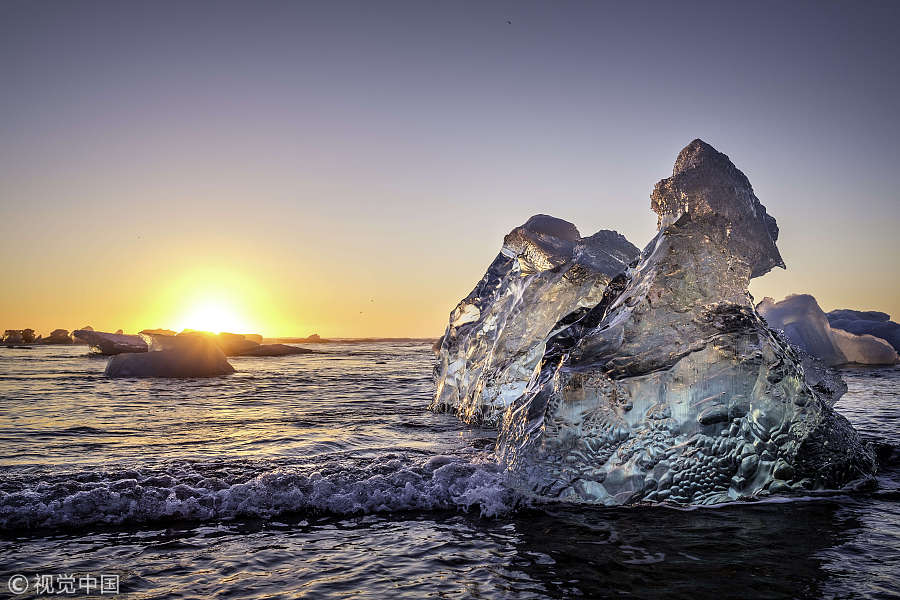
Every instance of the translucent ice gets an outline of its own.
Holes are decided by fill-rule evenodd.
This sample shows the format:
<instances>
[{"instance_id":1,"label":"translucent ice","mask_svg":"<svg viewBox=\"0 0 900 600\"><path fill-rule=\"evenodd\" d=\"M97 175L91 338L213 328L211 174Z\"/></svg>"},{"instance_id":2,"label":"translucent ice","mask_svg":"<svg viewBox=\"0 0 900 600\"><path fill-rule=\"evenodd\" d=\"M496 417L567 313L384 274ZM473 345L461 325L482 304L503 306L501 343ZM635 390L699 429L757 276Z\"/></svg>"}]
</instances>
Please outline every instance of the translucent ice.
<instances>
[{"instance_id":1,"label":"translucent ice","mask_svg":"<svg viewBox=\"0 0 900 600\"><path fill-rule=\"evenodd\" d=\"M610 279L625 269L638 255L638 249L615 231L602 231L583 239L573 224L545 215L536 215L507 235L501 250L478 285L452 312L446 332L435 347L439 360L435 368L436 393L431 408L456 413L467 422L496 423L508 405L521 395L544 351L545 341L562 317L580 307L590 307L599 302Z\"/></svg>"},{"instance_id":2,"label":"translucent ice","mask_svg":"<svg viewBox=\"0 0 900 600\"><path fill-rule=\"evenodd\" d=\"M745 177L726 156L697 139L679 154L672 177L659 182L652 193L652 206L659 216L659 233L644 250L637 265L611 281L599 303L566 316L554 329L535 376L506 412L498 440L498 453L516 489L539 497L615 505L649 500L686 504L710 504L788 491L840 486L873 473L874 459L848 422L831 408L835 396L844 390L842 383L811 362L808 374L803 357L757 315L747 291L749 280L783 264L775 244L779 231Z\"/></svg>"},{"instance_id":3,"label":"translucent ice","mask_svg":"<svg viewBox=\"0 0 900 600\"><path fill-rule=\"evenodd\" d=\"M806 294L794 294L776 303L772 298L765 297L756 307L757 312L764 317L770 327L783 332L788 341L821 360L827 365L837 365L847 362L844 356L833 337L828 320L813 296Z\"/></svg>"},{"instance_id":4,"label":"translucent ice","mask_svg":"<svg viewBox=\"0 0 900 600\"><path fill-rule=\"evenodd\" d=\"M847 362L864 365L890 365L900 362L900 358L892 346L886 340L867 334L859 335L837 328L832 328L832 334L838 346L845 357Z\"/></svg>"},{"instance_id":5,"label":"translucent ice","mask_svg":"<svg viewBox=\"0 0 900 600\"><path fill-rule=\"evenodd\" d=\"M789 341L830 366L851 363L880 365L897 363L897 354L887 341L868 335L857 335L840 329L832 328L828 319L813 296L806 294L795 294L777 302L765 297L755 308L764 317L771 328L782 331Z\"/></svg>"}]
</instances>

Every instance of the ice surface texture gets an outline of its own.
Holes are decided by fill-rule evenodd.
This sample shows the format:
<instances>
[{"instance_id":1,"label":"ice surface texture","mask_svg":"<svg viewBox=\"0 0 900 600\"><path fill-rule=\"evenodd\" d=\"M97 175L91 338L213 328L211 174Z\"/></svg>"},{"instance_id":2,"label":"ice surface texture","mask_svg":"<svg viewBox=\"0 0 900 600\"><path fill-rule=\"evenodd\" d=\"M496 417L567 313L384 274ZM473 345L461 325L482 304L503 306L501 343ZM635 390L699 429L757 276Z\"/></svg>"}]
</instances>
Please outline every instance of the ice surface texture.
<instances>
[{"instance_id":1,"label":"ice surface texture","mask_svg":"<svg viewBox=\"0 0 900 600\"><path fill-rule=\"evenodd\" d=\"M804 358L758 316L747 291L749 280L783 264L775 244L778 230L745 177L726 156L697 139L680 152L672 177L659 182L652 193L652 206L659 216L659 233L644 250L636 266L611 280L600 302L571 312L554 328L537 373L504 415L497 450L514 488L537 497L613 505L647 501L665 501L683 504L711 504L787 491L837 487L872 474L874 458L847 421L830 407L845 387L821 369L803 370Z\"/></svg>"},{"instance_id":2,"label":"ice surface texture","mask_svg":"<svg viewBox=\"0 0 900 600\"><path fill-rule=\"evenodd\" d=\"M789 341L830 366L852 363L875 365L895 364L898 359L897 353L891 345L886 341L871 335L857 335L844 330L831 327L828 319L813 296L806 294L790 295L779 303L769 298L764 298L755 309L764 317L771 328L782 331Z\"/></svg>"},{"instance_id":3,"label":"ice surface texture","mask_svg":"<svg viewBox=\"0 0 900 600\"><path fill-rule=\"evenodd\" d=\"M506 235L502 249L476 287L452 312L446 332L435 347L438 359L435 369L436 392L431 408L456 413L466 422L496 424L509 404L521 395L543 354L546 340L560 319L577 308L593 306L599 302L610 279L624 270L639 254L638 249L615 231L602 231L583 239L573 224L545 215L536 215Z\"/></svg>"}]
</instances>

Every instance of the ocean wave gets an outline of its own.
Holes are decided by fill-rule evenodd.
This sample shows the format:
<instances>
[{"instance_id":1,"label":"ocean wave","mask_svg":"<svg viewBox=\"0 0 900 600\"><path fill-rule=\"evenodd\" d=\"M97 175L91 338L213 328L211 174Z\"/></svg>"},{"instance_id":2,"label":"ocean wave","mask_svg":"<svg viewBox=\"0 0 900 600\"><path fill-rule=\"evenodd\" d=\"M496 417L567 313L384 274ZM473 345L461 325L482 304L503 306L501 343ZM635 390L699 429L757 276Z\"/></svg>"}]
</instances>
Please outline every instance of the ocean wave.
<instances>
[{"instance_id":1,"label":"ocean wave","mask_svg":"<svg viewBox=\"0 0 900 600\"><path fill-rule=\"evenodd\" d=\"M183 465L176 468L153 470L129 470L46 476L22 475L0 488L0 530L82 527L89 525L139 524L160 521L203 521L248 518L270 518L285 514L311 511L343 515L421 510L479 510L482 516L493 517L509 512L515 503L513 493L505 486L503 474L493 462L442 455L413 461L400 453L359 461L339 459L305 467L280 467L249 476L241 470L206 469Z\"/></svg>"}]
</instances>

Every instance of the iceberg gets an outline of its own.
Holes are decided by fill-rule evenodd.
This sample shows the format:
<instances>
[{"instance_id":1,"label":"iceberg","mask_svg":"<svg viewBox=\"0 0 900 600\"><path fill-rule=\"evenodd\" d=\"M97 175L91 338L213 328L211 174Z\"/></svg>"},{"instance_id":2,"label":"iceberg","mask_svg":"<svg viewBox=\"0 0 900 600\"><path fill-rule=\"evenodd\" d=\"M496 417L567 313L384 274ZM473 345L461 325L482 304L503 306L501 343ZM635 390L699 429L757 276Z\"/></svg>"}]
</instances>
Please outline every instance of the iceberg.
<instances>
[{"instance_id":1,"label":"iceberg","mask_svg":"<svg viewBox=\"0 0 900 600\"><path fill-rule=\"evenodd\" d=\"M254 356L259 357L282 356L313 353L313 350L284 344L261 344L262 336L258 334L237 334L224 332L217 334L202 332L187 331L177 335L201 335L209 337L216 343L226 356Z\"/></svg>"},{"instance_id":2,"label":"iceberg","mask_svg":"<svg viewBox=\"0 0 900 600\"><path fill-rule=\"evenodd\" d=\"M771 328L781 331L789 342L822 361L828 367L848 362L836 343L827 319L814 297L808 294L794 294L778 302L768 297L764 298L756 307L757 312L763 317Z\"/></svg>"},{"instance_id":3,"label":"iceberg","mask_svg":"<svg viewBox=\"0 0 900 600\"><path fill-rule=\"evenodd\" d=\"M41 344L50 345L68 345L73 343L73 339L69 334L68 330L62 329L54 329L48 336L39 340Z\"/></svg>"},{"instance_id":4,"label":"iceberg","mask_svg":"<svg viewBox=\"0 0 900 600\"><path fill-rule=\"evenodd\" d=\"M832 333L837 344L846 359L847 363L863 365L892 365L900 362L900 357L894 348L885 340L868 334L859 335L837 328L833 328Z\"/></svg>"},{"instance_id":5,"label":"iceberg","mask_svg":"<svg viewBox=\"0 0 900 600\"><path fill-rule=\"evenodd\" d=\"M247 339L245 335L222 332L218 334L204 334L211 336L226 356L236 356L254 350L259 347L259 343L255 341Z\"/></svg>"},{"instance_id":6,"label":"iceberg","mask_svg":"<svg viewBox=\"0 0 900 600\"><path fill-rule=\"evenodd\" d=\"M36 341L34 329L25 329L23 330L5 330L0 341L5 344L11 345L24 344L29 344Z\"/></svg>"},{"instance_id":7,"label":"iceberg","mask_svg":"<svg viewBox=\"0 0 900 600\"><path fill-rule=\"evenodd\" d=\"M835 377L799 353L757 314L747 289L750 280L784 264L775 243L779 228L755 195L747 178L724 154L696 139L679 153L672 176L659 182L652 191L651 206L658 216L658 233L645 249L636 265L611 280L597 305L573 311L556 325L532 380L504 414L496 451L513 487L535 498L612 505L662 501L684 505L721 503L785 492L831 488L870 478L875 468L873 452L832 405L846 387Z\"/></svg>"},{"instance_id":8,"label":"iceberg","mask_svg":"<svg viewBox=\"0 0 900 600\"><path fill-rule=\"evenodd\" d=\"M898 363L897 353L888 342L870 335L857 335L831 326L828 319L813 296L806 294L794 294L776 303L772 298L764 298L756 307L757 312L764 317L770 327L782 331L789 342L822 361L828 366L833 366L851 363L870 365L886 365Z\"/></svg>"},{"instance_id":9,"label":"iceberg","mask_svg":"<svg viewBox=\"0 0 900 600\"><path fill-rule=\"evenodd\" d=\"M574 224L546 215L535 215L505 236L502 248L475 289L452 310L446 332L433 346L438 358L434 373L436 390L431 406L432 410L453 412L466 422L496 424L507 407L524 392L526 385L543 354L546 340L563 317L579 308L588 308L599 302L609 281L625 269L639 254L638 249L615 231L602 231L583 239Z\"/></svg>"},{"instance_id":10,"label":"iceberg","mask_svg":"<svg viewBox=\"0 0 900 600\"><path fill-rule=\"evenodd\" d=\"M266 357L271 357L295 355L315 353L316 351L310 349L284 344L277 344L257 344L256 347L244 351L238 355L241 356Z\"/></svg>"},{"instance_id":11,"label":"iceberg","mask_svg":"<svg viewBox=\"0 0 900 600\"><path fill-rule=\"evenodd\" d=\"M154 334L161 335L174 336L178 333L173 330L157 328L158 329L145 329L139 332L140 335L147 335Z\"/></svg>"},{"instance_id":12,"label":"iceberg","mask_svg":"<svg viewBox=\"0 0 900 600\"><path fill-rule=\"evenodd\" d=\"M884 340L890 344L896 351L900 352L900 324L890 320L890 315L876 311L859 311L847 309L839 309L828 313L827 318L832 328L842 330L859 335L870 335Z\"/></svg>"},{"instance_id":13,"label":"iceberg","mask_svg":"<svg viewBox=\"0 0 900 600\"><path fill-rule=\"evenodd\" d=\"M224 354L215 341L204 335L184 335L172 336L152 333L142 335L146 344L147 351L139 353L124 353L113 356L107 365L105 374L110 377L157 377L178 378L211 377L234 373L234 369L228 362Z\"/></svg>"},{"instance_id":14,"label":"iceberg","mask_svg":"<svg viewBox=\"0 0 900 600\"><path fill-rule=\"evenodd\" d=\"M258 334L237 334L225 332L216 334L209 332L193 330L185 330L176 334L173 330L157 329L147 329L140 333L141 342L146 349L148 343L151 351L156 351L182 348L183 338L205 338L218 347L226 357L241 356L254 356L259 357L282 356L313 353L313 350L284 344L261 344L262 336Z\"/></svg>"},{"instance_id":15,"label":"iceberg","mask_svg":"<svg viewBox=\"0 0 900 600\"><path fill-rule=\"evenodd\" d=\"M73 331L73 336L77 339L83 341L89 345L89 351L94 354L107 355L116 355L122 353L138 353L147 351L147 342L139 335L130 335L102 332L86 329L81 329Z\"/></svg>"}]
</instances>

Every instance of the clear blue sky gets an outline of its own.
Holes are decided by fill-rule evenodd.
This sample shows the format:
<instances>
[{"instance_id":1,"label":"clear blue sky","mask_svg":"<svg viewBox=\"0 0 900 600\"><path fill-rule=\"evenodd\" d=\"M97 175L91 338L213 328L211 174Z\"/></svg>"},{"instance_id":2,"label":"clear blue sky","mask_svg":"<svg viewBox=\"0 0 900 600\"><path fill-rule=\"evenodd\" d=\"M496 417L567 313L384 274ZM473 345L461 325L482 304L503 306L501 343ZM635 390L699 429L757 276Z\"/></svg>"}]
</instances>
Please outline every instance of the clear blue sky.
<instances>
[{"instance_id":1,"label":"clear blue sky","mask_svg":"<svg viewBox=\"0 0 900 600\"><path fill-rule=\"evenodd\" d=\"M842 306L899 313L900 194L894 181L900 162L900 2L544 2L121 2L1 0L0 5L0 270L0 327L135 329L172 324L200 297L221 298L250 325L268 334L379 335L439 335L451 308L479 279L507 231L540 211L573 221L585 236L601 228L617 229L641 248L655 231L648 195L655 182L669 174L680 147L699 136L725 153L745 172L782 231L779 246L789 268L753 282L755 296L812 292L826 310Z\"/></svg>"}]
</instances>

